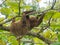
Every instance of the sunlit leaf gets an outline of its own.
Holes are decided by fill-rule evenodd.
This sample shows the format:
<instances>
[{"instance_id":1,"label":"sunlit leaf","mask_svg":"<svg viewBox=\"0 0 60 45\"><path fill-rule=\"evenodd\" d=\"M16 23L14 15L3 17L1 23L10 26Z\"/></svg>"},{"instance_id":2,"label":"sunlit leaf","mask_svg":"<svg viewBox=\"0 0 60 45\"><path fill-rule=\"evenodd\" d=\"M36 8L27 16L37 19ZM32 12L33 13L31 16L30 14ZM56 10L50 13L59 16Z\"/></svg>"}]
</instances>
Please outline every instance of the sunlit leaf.
<instances>
[{"instance_id":1,"label":"sunlit leaf","mask_svg":"<svg viewBox=\"0 0 60 45\"><path fill-rule=\"evenodd\" d=\"M42 0L37 0L35 1L40 2Z\"/></svg>"}]
</instances>

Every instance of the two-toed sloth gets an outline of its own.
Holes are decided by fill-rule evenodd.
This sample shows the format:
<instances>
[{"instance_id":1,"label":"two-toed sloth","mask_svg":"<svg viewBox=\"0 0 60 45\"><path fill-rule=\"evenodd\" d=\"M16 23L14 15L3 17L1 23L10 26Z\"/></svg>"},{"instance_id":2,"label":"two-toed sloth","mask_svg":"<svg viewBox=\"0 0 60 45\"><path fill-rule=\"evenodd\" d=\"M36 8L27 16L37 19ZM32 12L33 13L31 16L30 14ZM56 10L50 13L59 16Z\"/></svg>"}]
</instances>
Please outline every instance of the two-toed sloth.
<instances>
[{"instance_id":1,"label":"two-toed sloth","mask_svg":"<svg viewBox=\"0 0 60 45\"><path fill-rule=\"evenodd\" d=\"M33 17L29 17L29 15L26 15L27 13L25 12L22 14L22 19L17 22L15 21L15 19L12 19L12 23L11 22L10 30L15 36L23 36L26 35L33 27L37 26L37 23L38 23L38 18L34 16ZM29 12L28 13L29 13Z\"/></svg>"}]
</instances>

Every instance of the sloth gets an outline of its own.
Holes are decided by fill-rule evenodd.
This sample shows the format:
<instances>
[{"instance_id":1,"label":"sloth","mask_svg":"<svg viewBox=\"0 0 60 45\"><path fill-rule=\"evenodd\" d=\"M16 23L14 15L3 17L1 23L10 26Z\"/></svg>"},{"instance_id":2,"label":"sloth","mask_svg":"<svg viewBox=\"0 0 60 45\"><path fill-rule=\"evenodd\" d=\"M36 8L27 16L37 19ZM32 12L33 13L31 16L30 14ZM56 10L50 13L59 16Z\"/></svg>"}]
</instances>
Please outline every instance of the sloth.
<instances>
[{"instance_id":1,"label":"sloth","mask_svg":"<svg viewBox=\"0 0 60 45\"><path fill-rule=\"evenodd\" d=\"M22 14L22 19L17 22L15 20L13 17L12 22L10 27L10 32L13 33L15 36L21 36L21 37L27 34L31 29L39 25L39 20L41 19L36 17L36 16L30 17L29 15L25 15L31 12L25 12ZM31 11L32 12L32 11Z\"/></svg>"}]
</instances>

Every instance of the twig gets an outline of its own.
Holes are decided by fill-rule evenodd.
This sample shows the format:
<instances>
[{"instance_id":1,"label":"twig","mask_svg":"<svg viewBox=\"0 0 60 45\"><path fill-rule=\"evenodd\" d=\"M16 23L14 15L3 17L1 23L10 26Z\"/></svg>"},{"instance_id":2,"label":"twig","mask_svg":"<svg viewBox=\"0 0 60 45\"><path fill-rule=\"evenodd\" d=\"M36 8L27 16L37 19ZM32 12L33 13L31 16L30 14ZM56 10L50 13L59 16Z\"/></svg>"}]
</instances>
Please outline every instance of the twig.
<instances>
[{"instance_id":1,"label":"twig","mask_svg":"<svg viewBox=\"0 0 60 45\"><path fill-rule=\"evenodd\" d=\"M6 1L8 0L4 0L2 3L1 5L0 3L0 6Z\"/></svg>"},{"instance_id":2,"label":"twig","mask_svg":"<svg viewBox=\"0 0 60 45\"><path fill-rule=\"evenodd\" d=\"M32 41L22 41L21 39L21 42L29 43L38 44L42 44L40 43L35 43Z\"/></svg>"},{"instance_id":3,"label":"twig","mask_svg":"<svg viewBox=\"0 0 60 45\"><path fill-rule=\"evenodd\" d=\"M19 5L18 3L19 7L19 14L18 14L20 17L20 10L21 12L20 5L21 0L19 0Z\"/></svg>"},{"instance_id":4,"label":"twig","mask_svg":"<svg viewBox=\"0 0 60 45\"><path fill-rule=\"evenodd\" d=\"M56 1L57 0L53 0L52 6L51 9L53 9L55 5Z\"/></svg>"}]
</instances>

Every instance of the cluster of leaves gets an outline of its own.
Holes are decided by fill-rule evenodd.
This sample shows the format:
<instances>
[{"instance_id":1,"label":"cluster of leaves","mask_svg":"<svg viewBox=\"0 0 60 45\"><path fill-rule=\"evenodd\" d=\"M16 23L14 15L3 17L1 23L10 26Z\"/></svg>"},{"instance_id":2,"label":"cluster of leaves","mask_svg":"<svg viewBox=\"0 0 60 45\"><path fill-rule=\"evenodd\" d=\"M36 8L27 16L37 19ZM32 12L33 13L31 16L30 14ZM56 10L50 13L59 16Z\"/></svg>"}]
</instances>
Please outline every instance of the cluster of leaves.
<instances>
[{"instance_id":1,"label":"cluster of leaves","mask_svg":"<svg viewBox=\"0 0 60 45\"><path fill-rule=\"evenodd\" d=\"M12 45L10 44L14 45L18 45L18 41L16 40L15 36L14 36L11 34L9 32L0 30L0 45ZM14 40L14 41L13 42L13 40Z\"/></svg>"}]
</instances>

